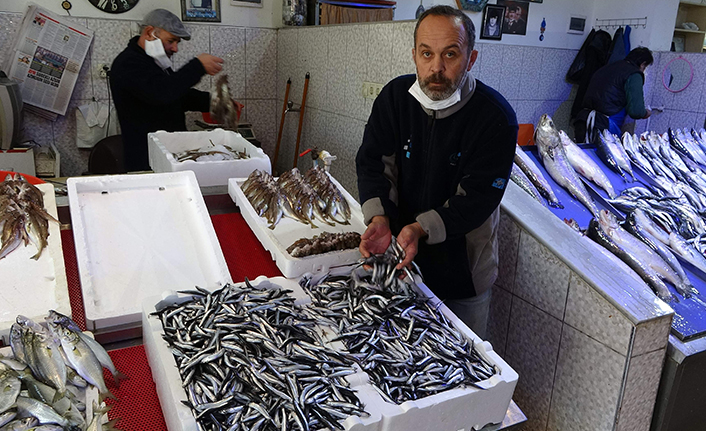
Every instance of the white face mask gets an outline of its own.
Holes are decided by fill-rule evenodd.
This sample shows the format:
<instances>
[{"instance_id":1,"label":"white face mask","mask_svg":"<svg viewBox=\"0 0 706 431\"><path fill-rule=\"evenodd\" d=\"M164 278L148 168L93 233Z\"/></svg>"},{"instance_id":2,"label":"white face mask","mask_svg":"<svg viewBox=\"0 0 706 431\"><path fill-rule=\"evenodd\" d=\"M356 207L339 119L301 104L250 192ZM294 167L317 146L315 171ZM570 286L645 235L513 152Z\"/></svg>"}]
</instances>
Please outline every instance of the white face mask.
<instances>
[{"instance_id":1,"label":"white face mask","mask_svg":"<svg viewBox=\"0 0 706 431\"><path fill-rule=\"evenodd\" d=\"M461 100L461 89L464 85L468 77L464 76L455 92L449 97L445 99L436 101L428 97L421 88L418 78L408 91L423 107L429 110L441 110L452 106Z\"/></svg>"},{"instance_id":2,"label":"white face mask","mask_svg":"<svg viewBox=\"0 0 706 431\"><path fill-rule=\"evenodd\" d=\"M145 40L145 51L147 55L153 58L160 68L164 70L171 67L172 65L171 59L166 55L162 41L158 38L156 38L153 31L151 36L155 38L154 40Z\"/></svg>"}]
</instances>

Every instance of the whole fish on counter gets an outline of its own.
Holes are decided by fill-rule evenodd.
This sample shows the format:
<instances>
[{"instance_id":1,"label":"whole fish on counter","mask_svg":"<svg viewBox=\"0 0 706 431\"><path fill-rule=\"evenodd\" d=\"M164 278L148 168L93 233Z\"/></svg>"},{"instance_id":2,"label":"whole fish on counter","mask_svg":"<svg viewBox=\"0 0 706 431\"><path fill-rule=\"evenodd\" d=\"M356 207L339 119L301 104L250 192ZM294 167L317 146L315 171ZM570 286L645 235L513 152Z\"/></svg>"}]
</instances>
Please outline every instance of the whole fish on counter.
<instances>
[{"instance_id":1,"label":"whole fish on counter","mask_svg":"<svg viewBox=\"0 0 706 431\"><path fill-rule=\"evenodd\" d=\"M635 179L630 162L629 157L624 148L619 138L614 135L607 129L599 133L599 138L597 141L597 153L602 160L611 168L622 176L627 181L628 179L624 173L630 173L633 182Z\"/></svg>"},{"instance_id":2,"label":"whole fish on counter","mask_svg":"<svg viewBox=\"0 0 706 431\"><path fill-rule=\"evenodd\" d=\"M551 186L537 166L532 161L525 153L519 145L516 145L514 164L516 164L526 176L538 191L540 195L547 199L549 206L556 208L564 208L563 206L556 196Z\"/></svg>"},{"instance_id":3,"label":"whole fish on counter","mask_svg":"<svg viewBox=\"0 0 706 431\"><path fill-rule=\"evenodd\" d=\"M31 242L37 247L37 253L31 258L37 261L48 244L49 230L49 221L60 223L44 209L44 201L42 192L36 187L29 183L21 174L8 174L0 186L0 261L23 244L27 245Z\"/></svg>"},{"instance_id":4,"label":"whole fish on counter","mask_svg":"<svg viewBox=\"0 0 706 431\"><path fill-rule=\"evenodd\" d=\"M571 165L580 175L596 184L606 192L611 199L616 197L617 195L613 187L608 178L600 167L576 144L572 140L562 129L559 133L564 150Z\"/></svg>"},{"instance_id":5,"label":"whole fish on counter","mask_svg":"<svg viewBox=\"0 0 706 431\"><path fill-rule=\"evenodd\" d=\"M539 192L522 170L518 167L516 163L513 163L510 178L515 183L537 201L546 207L547 205L546 201L542 198Z\"/></svg>"},{"instance_id":6,"label":"whole fish on counter","mask_svg":"<svg viewBox=\"0 0 706 431\"><path fill-rule=\"evenodd\" d=\"M601 209L599 217L591 220L588 231L589 237L610 251L631 267L653 290L659 298L669 302L677 298L670 293L663 279L666 279L675 285L682 282L674 271L659 255L638 239L620 227L614 215Z\"/></svg>"},{"instance_id":7,"label":"whole fish on counter","mask_svg":"<svg viewBox=\"0 0 706 431\"><path fill-rule=\"evenodd\" d=\"M622 138L622 144L625 151L631 161L636 165L642 168L643 171L647 172L650 176L655 177L657 174L654 168L645 154L643 154L643 150L636 135L625 132Z\"/></svg>"},{"instance_id":8,"label":"whole fish on counter","mask_svg":"<svg viewBox=\"0 0 706 431\"><path fill-rule=\"evenodd\" d=\"M554 180L568 191L586 207L595 217L599 213L596 206L578 175L567 159L559 134L552 120L547 114L543 114L540 119L535 132L535 141L537 145L542 162L546 170Z\"/></svg>"},{"instance_id":9,"label":"whole fish on counter","mask_svg":"<svg viewBox=\"0 0 706 431\"><path fill-rule=\"evenodd\" d=\"M682 237L674 232L669 233L669 244L672 250L673 250L679 255L704 273L706 273L706 258L691 245Z\"/></svg>"}]
</instances>

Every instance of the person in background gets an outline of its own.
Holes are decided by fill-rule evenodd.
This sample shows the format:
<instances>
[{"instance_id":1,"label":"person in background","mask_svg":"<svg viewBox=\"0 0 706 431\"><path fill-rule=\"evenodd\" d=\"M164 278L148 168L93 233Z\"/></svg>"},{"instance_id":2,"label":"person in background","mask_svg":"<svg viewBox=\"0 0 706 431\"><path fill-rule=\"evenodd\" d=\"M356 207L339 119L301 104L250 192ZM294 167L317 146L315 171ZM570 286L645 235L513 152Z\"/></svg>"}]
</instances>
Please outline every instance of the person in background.
<instances>
[{"instance_id":1,"label":"person in background","mask_svg":"<svg viewBox=\"0 0 706 431\"><path fill-rule=\"evenodd\" d=\"M478 53L474 50L475 30L473 23L463 12L448 6L435 6L421 14L415 29L413 55L417 73L396 78L386 85L375 100L356 159L360 200L367 229L361 237L360 252L364 257L385 252L394 233L406 256L398 267L402 268L414 260L419 266L430 289L479 336L485 337L491 290L497 275L497 233L499 218L498 207L506 187L513 161L518 129L515 112L499 93L473 77L470 72Z\"/></svg>"},{"instance_id":2,"label":"person in background","mask_svg":"<svg viewBox=\"0 0 706 431\"><path fill-rule=\"evenodd\" d=\"M171 56L177 52L180 40L190 40L190 35L178 17L165 9L155 9L147 14L142 21L139 35L131 39L127 47L113 61L110 72L110 85L121 128L124 151L125 167L127 171L149 170L147 134L159 130L171 132L186 131L185 111L209 112L211 94L191 88L199 82L204 75L214 75L222 70L223 59L203 52L175 72L172 68Z\"/></svg>"},{"instance_id":3,"label":"person in background","mask_svg":"<svg viewBox=\"0 0 706 431\"><path fill-rule=\"evenodd\" d=\"M634 49L622 60L605 65L594 73L588 86L582 104L583 108L579 113L574 124L576 140L580 142L593 142L598 132L607 129L613 134L620 135L622 126L627 115L634 119L646 119L651 115L651 111L645 107L643 94L644 74L647 67L652 64L654 60L651 51L643 46Z\"/></svg>"}]
</instances>

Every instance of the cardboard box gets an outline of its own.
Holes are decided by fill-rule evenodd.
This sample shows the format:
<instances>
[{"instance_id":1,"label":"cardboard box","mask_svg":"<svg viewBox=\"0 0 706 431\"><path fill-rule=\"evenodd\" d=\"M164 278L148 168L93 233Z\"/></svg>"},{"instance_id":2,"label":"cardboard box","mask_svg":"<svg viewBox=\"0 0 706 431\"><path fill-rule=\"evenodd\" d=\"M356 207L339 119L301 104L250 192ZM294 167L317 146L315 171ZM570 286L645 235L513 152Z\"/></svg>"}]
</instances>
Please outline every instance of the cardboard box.
<instances>
[{"instance_id":1,"label":"cardboard box","mask_svg":"<svg viewBox=\"0 0 706 431\"><path fill-rule=\"evenodd\" d=\"M22 173L33 176L36 176L34 156L34 152L32 148L28 148L24 149L0 150L0 170L12 171Z\"/></svg>"}]
</instances>

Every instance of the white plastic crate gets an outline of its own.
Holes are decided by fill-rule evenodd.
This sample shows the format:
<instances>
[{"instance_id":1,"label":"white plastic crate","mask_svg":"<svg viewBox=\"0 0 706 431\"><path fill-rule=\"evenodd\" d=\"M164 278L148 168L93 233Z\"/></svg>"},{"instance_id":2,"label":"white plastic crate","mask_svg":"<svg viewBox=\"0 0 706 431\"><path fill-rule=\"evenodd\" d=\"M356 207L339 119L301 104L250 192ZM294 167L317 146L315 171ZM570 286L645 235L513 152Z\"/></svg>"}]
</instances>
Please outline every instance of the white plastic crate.
<instances>
[{"instance_id":1,"label":"white plastic crate","mask_svg":"<svg viewBox=\"0 0 706 431\"><path fill-rule=\"evenodd\" d=\"M316 229L288 217L282 217L274 229L270 229L266 219L258 215L242 191L240 186L247 178L231 178L228 183L228 191L235 204L240 208L242 216L265 249L269 251L276 264L284 276L288 278L298 277L305 273L327 272L332 267L356 263L361 257L358 248L331 252L299 258L292 257L287 251L288 247L301 238L311 238L324 232L336 233L351 232L364 233L366 228L360 205L333 177L329 176L335 186L339 189L351 208L351 219L349 225L336 224L331 226L319 221L314 223L318 226Z\"/></svg>"},{"instance_id":2,"label":"white plastic crate","mask_svg":"<svg viewBox=\"0 0 706 431\"><path fill-rule=\"evenodd\" d=\"M483 341L452 313L443 303L438 309L466 336L474 341L475 347L484 358L497 367L500 372L489 379L478 384L482 389L470 387L460 387L413 401L408 401L398 405L385 402L369 382L367 374L362 371L346 377L370 416L366 417L351 416L341 422L345 431L386 431L409 430L464 431L476 430L488 425L502 422L509 406L518 378L517 373L501 358L493 350L489 343ZM143 341L164 416L169 431L198 431L197 423L190 409L181 402L186 396L174 358L166 342L162 337L163 329L159 319L152 315L158 302L174 304L191 298L172 291L159 296L146 299L143 303ZM298 299L295 303L308 303L310 299L296 281L278 277L269 279L262 276L252 281L252 285L263 286L273 285L293 290L292 296ZM439 302L426 286L419 284L421 292ZM341 346L340 341L331 347Z\"/></svg>"},{"instance_id":3,"label":"white plastic crate","mask_svg":"<svg viewBox=\"0 0 706 431\"><path fill-rule=\"evenodd\" d=\"M193 171L174 173L71 178L67 182L75 243L87 325L91 330L112 328L121 325L141 323L141 303L144 298L156 295L167 289L181 290L192 289L197 285L210 290L216 289L232 280Z\"/></svg>"},{"instance_id":4,"label":"white plastic crate","mask_svg":"<svg viewBox=\"0 0 706 431\"><path fill-rule=\"evenodd\" d=\"M194 172L200 186L225 186L230 178L246 177L255 170L262 170L271 173L271 163L269 158L262 149L255 146L245 139L238 133L221 129L217 129L210 131L186 132L171 132L160 131L148 134L148 148L150 165L154 172L158 173L190 170ZM202 148L211 142L216 145L223 144L239 151L244 151L251 157L247 159L220 161L195 161L191 160L179 162L174 158L173 153Z\"/></svg>"},{"instance_id":5,"label":"white plastic crate","mask_svg":"<svg viewBox=\"0 0 706 431\"><path fill-rule=\"evenodd\" d=\"M10 327L18 314L34 319L41 320L46 314L48 310L53 309L65 315L71 315L71 311L59 223L50 221L48 243L40 258L36 261L30 258L38 252L34 244L22 245L0 261L0 336L7 345ZM44 196L44 206L48 213L58 219L54 189L53 185L44 183L36 185Z\"/></svg>"}]
</instances>

